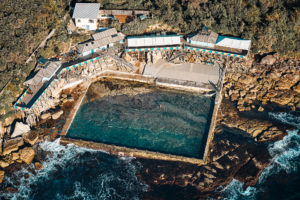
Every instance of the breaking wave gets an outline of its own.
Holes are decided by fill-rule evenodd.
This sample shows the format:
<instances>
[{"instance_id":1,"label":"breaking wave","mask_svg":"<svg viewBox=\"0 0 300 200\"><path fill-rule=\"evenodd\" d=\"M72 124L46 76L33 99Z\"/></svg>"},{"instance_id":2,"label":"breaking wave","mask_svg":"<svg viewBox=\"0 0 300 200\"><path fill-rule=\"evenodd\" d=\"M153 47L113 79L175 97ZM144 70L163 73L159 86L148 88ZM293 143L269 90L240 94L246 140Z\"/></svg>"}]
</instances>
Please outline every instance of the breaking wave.
<instances>
[{"instance_id":1,"label":"breaking wave","mask_svg":"<svg viewBox=\"0 0 300 200\"><path fill-rule=\"evenodd\" d=\"M230 184L223 188L221 193L226 197L224 198L230 200L243 199L247 200L262 199L284 199L291 197L292 200L300 197L298 189L299 187L300 174L299 170L300 164L300 135L298 134L299 130L289 130L287 135L281 140L269 144L268 150L272 158L272 161L270 165L264 169L255 187L244 187L244 183L234 179ZM270 113L271 117L275 118L283 123L295 126L295 127L300 128L300 118L288 113Z\"/></svg>"},{"instance_id":2,"label":"breaking wave","mask_svg":"<svg viewBox=\"0 0 300 200\"><path fill-rule=\"evenodd\" d=\"M87 199L138 199L143 192L147 190L147 186L137 181L136 173L140 167L138 163L134 163L132 158L118 158L110 155L104 152L92 150L76 146L71 144L66 146L60 145L59 139L54 142L44 142L40 144L40 150L46 153L45 162L41 162L45 167L36 173L33 169L33 164L27 168L25 168L15 173L10 177L6 176L4 182L7 187L16 186L16 180L20 181L18 187L18 193L4 193L0 194L0 198L11 199L60 199L64 200ZM29 174L29 178L24 177L24 174Z\"/></svg>"},{"instance_id":3,"label":"breaking wave","mask_svg":"<svg viewBox=\"0 0 300 200\"><path fill-rule=\"evenodd\" d=\"M269 113L269 115L271 118L272 119L279 121L285 124L291 125L297 128L298 129L300 129L300 116L296 116L290 113L283 112L279 112L277 113Z\"/></svg>"}]
</instances>

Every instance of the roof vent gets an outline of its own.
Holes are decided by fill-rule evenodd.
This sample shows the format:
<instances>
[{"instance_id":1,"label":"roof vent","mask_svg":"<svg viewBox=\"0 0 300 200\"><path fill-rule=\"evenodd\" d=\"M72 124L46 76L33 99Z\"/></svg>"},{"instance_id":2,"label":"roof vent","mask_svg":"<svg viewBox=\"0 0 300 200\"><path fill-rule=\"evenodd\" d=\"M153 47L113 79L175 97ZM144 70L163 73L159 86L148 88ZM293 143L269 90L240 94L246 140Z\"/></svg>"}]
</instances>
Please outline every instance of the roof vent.
<instances>
[{"instance_id":1,"label":"roof vent","mask_svg":"<svg viewBox=\"0 0 300 200\"><path fill-rule=\"evenodd\" d=\"M85 45L88 46L88 44Z\"/></svg>"}]
</instances>

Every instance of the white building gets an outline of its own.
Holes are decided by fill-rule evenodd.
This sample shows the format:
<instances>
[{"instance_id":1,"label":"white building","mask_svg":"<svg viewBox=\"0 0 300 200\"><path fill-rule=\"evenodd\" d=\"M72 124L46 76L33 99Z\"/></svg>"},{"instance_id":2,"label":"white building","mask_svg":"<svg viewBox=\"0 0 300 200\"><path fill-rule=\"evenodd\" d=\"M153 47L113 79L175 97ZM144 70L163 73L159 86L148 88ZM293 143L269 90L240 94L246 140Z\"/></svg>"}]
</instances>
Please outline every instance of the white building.
<instances>
[{"instance_id":1,"label":"white building","mask_svg":"<svg viewBox=\"0 0 300 200\"><path fill-rule=\"evenodd\" d=\"M23 84L27 85L34 86L42 84L45 82L49 81L56 73L60 68L62 63L60 62L62 61L52 61L54 62L49 61L30 79L24 82L26 83Z\"/></svg>"},{"instance_id":2,"label":"white building","mask_svg":"<svg viewBox=\"0 0 300 200\"><path fill-rule=\"evenodd\" d=\"M225 50L225 48L230 49L236 49L242 51L249 51L251 46L251 40L249 40L233 37L223 36L219 36L216 42L216 46L219 47L223 47Z\"/></svg>"},{"instance_id":3,"label":"white building","mask_svg":"<svg viewBox=\"0 0 300 200\"><path fill-rule=\"evenodd\" d=\"M76 27L88 30L96 30L97 28L97 21L100 4L98 3L76 3L72 18L75 20Z\"/></svg>"},{"instance_id":4,"label":"white building","mask_svg":"<svg viewBox=\"0 0 300 200\"><path fill-rule=\"evenodd\" d=\"M132 48L151 47L162 47L177 46L181 45L181 36L179 35L154 35L150 36L132 36L127 38L128 44L128 48Z\"/></svg>"},{"instance_id":5,"label":"white building","mask_svg":"<svg viewBox=\"0 0 300 200\"><path fill-rule=\"evenodd\" d=\"M110 29L108 29L94 34L92 35L93 39L93 40L77 45L77 50L81 55L82 56L86 56L95 53L99 50L104 50L110 47L113 47L115 42L123 43L124 41L125 35L121 33L118 33L116 29L114 28Z\"/></svg>"}]
</instances>

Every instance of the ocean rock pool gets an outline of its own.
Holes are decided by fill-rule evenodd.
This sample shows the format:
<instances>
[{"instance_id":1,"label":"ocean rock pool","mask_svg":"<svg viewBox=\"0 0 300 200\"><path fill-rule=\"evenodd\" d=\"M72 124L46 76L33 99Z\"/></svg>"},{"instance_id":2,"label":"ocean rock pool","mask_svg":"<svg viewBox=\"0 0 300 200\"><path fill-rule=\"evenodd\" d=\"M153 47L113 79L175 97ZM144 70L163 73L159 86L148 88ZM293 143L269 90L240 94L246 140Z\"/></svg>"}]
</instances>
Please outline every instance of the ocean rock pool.
<instances>
[{"instance_id":1,"label":"ocean rock pool","mask_svg":"<svg viewBox=\"0 0 300 200\"><path fill-rule=\"evenodd\" d=\"M179 92L155 88L150 88L140 93L132 94L128 94L120 92L114 92L114 95L98 96L92 98L89 90L75 117L67 134L67 137L86 140L108 144L158 152L202 159L205 147L212 113L214 105L214 97L206 95ZM101 94L101 87L97 91Z\"/></svg>"}]
</instances>

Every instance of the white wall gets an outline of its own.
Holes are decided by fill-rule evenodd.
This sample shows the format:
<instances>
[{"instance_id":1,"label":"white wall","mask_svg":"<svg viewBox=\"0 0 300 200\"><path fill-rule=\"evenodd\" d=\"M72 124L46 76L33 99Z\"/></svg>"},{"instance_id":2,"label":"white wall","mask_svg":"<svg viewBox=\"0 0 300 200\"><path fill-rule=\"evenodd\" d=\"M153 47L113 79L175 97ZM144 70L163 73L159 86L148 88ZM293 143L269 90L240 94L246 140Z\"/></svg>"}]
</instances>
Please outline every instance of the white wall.
<instances>
[{"instance_id":1,"label":"white wall","mask_svg":"<svg viewBox=\"0 0 300 200\"><path fill-rule=\"evenodd\" d=\"M136 37L128 38L128 47L142 47L159 46L164 46L177 45L181 45L180 36L175 35L173 36L154 36Z\"/></svg>"},{"instance_id":2,"label":"white wall","mask_svg":"<svg viewBox=\"0 0 300 200\"><path fill-rule=\"evenodd\" d=\"M214 46L214 44L210 43L203 42L197 41L195 41L188 39L188 42L195 45L204 46L213 48Z\"/></svg>"},{"instance_id":3,"label":"white wall","mask_svg":"<svg viewBox=\"0 0 300 200\"><path fill-rule=\"evenodd\" d=\"M96 30L97 28L97 19L93 19L92 18L93 22L89 22L90 19L84 18L80 18L82 19L75 19L75 21L76 27L77 27L89 30ZM89 27L89 29L87 29L87 24Z\"/></svg>"}]
</instances>

